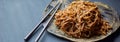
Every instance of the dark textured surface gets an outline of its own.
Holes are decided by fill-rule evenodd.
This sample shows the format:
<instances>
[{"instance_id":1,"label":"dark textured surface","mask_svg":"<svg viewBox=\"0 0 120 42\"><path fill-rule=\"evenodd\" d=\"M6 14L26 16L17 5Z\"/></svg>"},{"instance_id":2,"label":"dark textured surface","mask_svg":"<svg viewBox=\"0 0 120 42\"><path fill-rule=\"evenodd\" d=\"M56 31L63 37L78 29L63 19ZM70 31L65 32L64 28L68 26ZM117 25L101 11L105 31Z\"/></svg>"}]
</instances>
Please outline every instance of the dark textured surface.
<instances>
[{"instance_id":1,"label":"dark textured surface","mask_svg":"<svg viewBox=\"0 0 120 42\"><path fill-rule=\"evenodd\" d=\"M24 42L24 38L35 26L40 20L42 15L42 13L45 7L50 1L51 0L0 0L0 42ZM67 40L63 39L51 34L46 31L44 34L43 38L41 38L40 42L70 42ZM99 1L107 4L113 7L119 14L120 16L120 7L119 9L120 5L120 1L118 0L91 0L94 1ZM105 39L98 42L109 42L107 41L112 42L120 42L120 27L117 31ZM33 42L33 40L29 40L32 42Z\"/></svg>"},{"instance_id":2,"label":"dark textured surface","mask_svg":"<svg viewBox=\"0 0 120 42\"><path fill-rule=\"evenodd\" d=\"M50 1L51 0L0 0L0 42L24 42L24 38L35 26L40 20L42 15L42 13L46 6Z\"/></svg>"}]
</instances>

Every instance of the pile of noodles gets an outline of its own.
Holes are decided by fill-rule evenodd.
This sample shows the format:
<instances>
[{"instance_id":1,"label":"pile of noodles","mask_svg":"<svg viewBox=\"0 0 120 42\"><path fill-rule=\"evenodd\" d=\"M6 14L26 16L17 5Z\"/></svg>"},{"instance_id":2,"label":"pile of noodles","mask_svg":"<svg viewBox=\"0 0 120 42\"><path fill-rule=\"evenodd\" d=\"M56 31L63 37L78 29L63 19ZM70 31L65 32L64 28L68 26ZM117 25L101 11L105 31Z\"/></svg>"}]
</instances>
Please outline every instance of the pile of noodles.
<instances>
[{"instance_id":1,"label":"pile of noodles","mask_svg":"<svg viewBox=\"0 0 120 42\"><path fill-rule=\"evenodd\" d=\"M55 25L61 30L68 35L76 38L89 38L95 36L102 35L106 35L109 30L113 30L112 29L108 22L102 18L102 17L98 9L97 5L94 5L96 4L88 1L73 1L72 3L67 6L69 7L67 7L63 10L59 10L55 15Z\"/></svg>"}]
</instances>

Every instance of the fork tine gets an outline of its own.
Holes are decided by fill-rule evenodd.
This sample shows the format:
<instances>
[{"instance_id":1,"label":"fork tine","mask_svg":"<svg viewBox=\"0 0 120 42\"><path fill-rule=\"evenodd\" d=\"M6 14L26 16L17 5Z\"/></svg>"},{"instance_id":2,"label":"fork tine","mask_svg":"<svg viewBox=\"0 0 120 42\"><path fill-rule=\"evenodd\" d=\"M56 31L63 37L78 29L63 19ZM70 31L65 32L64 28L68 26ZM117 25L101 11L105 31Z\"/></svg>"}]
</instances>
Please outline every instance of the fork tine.
<instances>
[{"instance_id":1,"label":"fork tine","mask_svg":"<svg viewBox=\"0 0 120 42\"><path fill-rule=\"evenodd\" d=\"M44 16L46 17L43 17L41 21L40 20L39 24L36 25L35 28L31 29L33 30L29 32L31 33L28 33L26 37L23 39L26 41L28 41L34 33L34 32L38 30L38 28L44 20L51 12L57 5L59 2L57 2L57 4Z\"/></svg>"},{"instance_id":2,"label":"fork tine","mask_svg":"<svg viewBox=\"0 0 120 42\"><path fill-rule=\"evenodd\" d=\"M38 42L40 38L44 32L47 26L53 17L54 15L57 11L61 4L62 3L59 3L56 8L52 15L47 21L48 22L44 22L43 25L44 27L39 34L35 40L35 42Z\"/></svg>"}]
</instances>

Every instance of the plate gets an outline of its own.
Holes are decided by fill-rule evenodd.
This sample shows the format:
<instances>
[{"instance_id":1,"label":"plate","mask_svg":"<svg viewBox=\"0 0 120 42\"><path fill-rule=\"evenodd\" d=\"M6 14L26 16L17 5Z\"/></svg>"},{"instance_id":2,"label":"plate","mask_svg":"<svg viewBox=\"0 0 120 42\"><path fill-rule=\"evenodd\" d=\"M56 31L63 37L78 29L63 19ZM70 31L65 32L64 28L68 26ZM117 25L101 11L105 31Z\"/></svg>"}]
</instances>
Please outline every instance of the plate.
<instances>
[{"instance_id":1,"label":"plate","mask_svg":"<svg viewBox=\"0 0 120 42\"><path fill-rule=\"evenodd\" d=\"M110 31L106 34L108 35L102 35L94 37L88 38L90 39L84 38L79 38L81 39L75 38L70 37L62 31L58 29L58 28L54 23L54 17L48 27L47 31L50 33L51 33L59 37L61 37L72 41L81 42L92 42L104 39L105 38L113 33L117 30L120 25L119 26L119 21L118 17L119 19L117 12L111 7L103 3L99 2L91 1L97 4L96 5L98 6L98 8L102 14L101 14L103 18L104 19L108 21L111 26L112 26L113 30ZM72 2L72 0L64 0L60 8L60 10L62 10L66 7L67 7L68 4Z\"/></svg>"}]
</instances>

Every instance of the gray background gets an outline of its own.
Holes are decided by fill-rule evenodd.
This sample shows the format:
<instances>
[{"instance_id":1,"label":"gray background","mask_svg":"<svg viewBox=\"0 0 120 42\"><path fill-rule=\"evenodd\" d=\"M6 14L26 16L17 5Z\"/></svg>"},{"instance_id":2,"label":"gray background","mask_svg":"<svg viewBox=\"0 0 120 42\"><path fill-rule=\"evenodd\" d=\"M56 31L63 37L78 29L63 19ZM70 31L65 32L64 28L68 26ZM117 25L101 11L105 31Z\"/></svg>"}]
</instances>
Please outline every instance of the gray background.
<instances>
[{"instance_id":1,"label":"gray background","mask_svg":"<svg viewBox=\"0 0 120 42\"><path fill-rule=\"evenodd\" d=\"M37 23L39 23L40 19L41 19L42 13L47 4L52 0L0 0L0 42L24 42L24 37L34 28ZM69 42L69 41L62 38L60 38L47 32L45 32L43 38L39 41L42 42ZM104 3L108 4L114 8L119 14L120 12L120 1L118 0L91 0L94 1L100 1ZM108 42L106 41L113 42L120 42L120 27L117 31L105 39L100 41L97 42ZM33 42L33 40L29 40L32 42Z\"/></svg>"}]
</instances>

